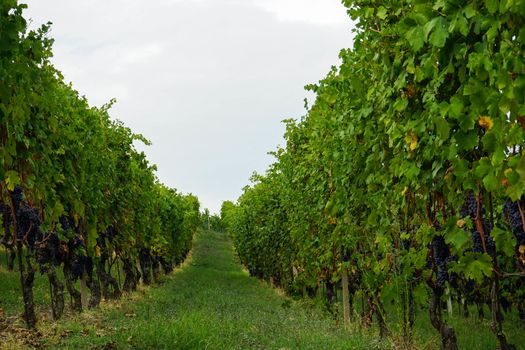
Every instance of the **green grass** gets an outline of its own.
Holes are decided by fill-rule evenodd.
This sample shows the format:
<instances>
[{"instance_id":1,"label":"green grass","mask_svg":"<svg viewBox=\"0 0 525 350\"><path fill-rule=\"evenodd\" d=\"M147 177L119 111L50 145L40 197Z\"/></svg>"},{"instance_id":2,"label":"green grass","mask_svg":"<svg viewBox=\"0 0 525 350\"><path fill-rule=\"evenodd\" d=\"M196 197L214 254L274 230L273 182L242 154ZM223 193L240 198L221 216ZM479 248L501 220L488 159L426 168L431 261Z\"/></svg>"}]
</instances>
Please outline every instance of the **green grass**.
<instances>
[{"instance_id":1,"label":"green grass","mask_svg":"<svg viewBox=\"0 0 525 350\"><path fill-rule=\"evenodd\" d=\"M103 311L101 316L82 315L55 325L52 333L57 334L48 338L47 346L54 349L101 348L178 349L372 349L374 344L365 336L358 334L350 335L335 327L335 323L328 319L317 310L292 301L274 289L248 275L235 260L231 243L223 233L203 232L198 235L191 259L186 265L160 287L149 289L140 300L124 302L116 307Z\"/></svg>"},{"instance_id":2,"label":"green grass","mask_svg":"<svg viewBox=\"0 0 525 350\"><path fill-rule=\"evenodd\" d=\"M8 271L6 268L6 254L4 249L0 248L0 308L4 311L6 316L13 316L21 314L23 311L23 305L21 289L20 275L18 271L18 265L15 261L15 271ZM35 276L34 288L33 289L35 304L38 306L42 306L50 303L49 285L46 277L37 272Z\"/></svg>"},{"instance_id":3,"label":"green grass","mask_svg":"<svg viewBox=\"0 0 525 350\"><path fill-rule=\"evenodd\" d=\"M396 328L395 312L390 313L389 325L394 333L392 338L382 343L374 339L377 335L376 325L369 330L361 330L357 326L349 333L342 330L313 302L306 300L294 301L269 285L249 276L236 261L231 242L224 233L202 232L197 237L191 258L172 275L164 279L159 286L144 288L118 302L103 303L100 308L77 315L69 310L64 320L55 323L49 320L49 286L46 278L39 276L35 282L35 299L39 309L39 334L17 333L7 337L7 341L2 345L3 338L0 323L0 348L21 348L33 345L50 349L389 349L400 343L400 330ZM460 316L454 316L450 322L457 331L459 349L496 349L496 341L489 328L489 321L479 321L474 318L464 319ZM23 312L18 272L8 272L0 266L0 306L11 319ZM415 349L439 349L439 337L430 324L427 311L420 311L417 316L414 328ZM507 320L506 329L509 339L521 349L525 343L525 333L511 314L512 319ZM0 262L5 263L2 252ZM18 326L23 324L18 317Z\"/></svg>"}]
</instances>

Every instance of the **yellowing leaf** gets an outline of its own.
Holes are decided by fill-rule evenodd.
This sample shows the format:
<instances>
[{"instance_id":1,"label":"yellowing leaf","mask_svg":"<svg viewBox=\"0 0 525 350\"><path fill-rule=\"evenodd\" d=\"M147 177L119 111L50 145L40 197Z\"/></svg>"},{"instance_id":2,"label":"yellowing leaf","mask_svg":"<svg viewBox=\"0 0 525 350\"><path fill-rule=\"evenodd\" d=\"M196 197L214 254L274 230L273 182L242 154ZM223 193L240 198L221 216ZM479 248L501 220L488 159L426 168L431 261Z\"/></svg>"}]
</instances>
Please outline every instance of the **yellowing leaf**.
<instances>
[{"instance_id":1,"label":"yellowing leaf","mask_svg":"<svg viewBox=\"0 0 525 350\"><path fill-rule=\"evenodd\" d=\"M412 132L411 132L406 136L405 140L408 145L410 150L413 151L417 148L418 142L418 140L417 135L416 135Z\"/></svg>"},{"instance_id":2,"label":"yellowing leaf","mask_svg":"<svg viewBox=\"0 0 525 350\"><path fill-rule=\"evenodd\" d=\"M461 219L459 219L456 224L458 227L462 228L465 224L465 220Z\"/></svg>"},{"instance_id":3,"label":"yellowing leaf","mask_svg":"<svg viewBox=\"0 0 525 350\"><path fill-rule=\"evenodd\" d=\"M490 117L486 116L481 116L478 123L482 128L487 129L489 130L493 128L494 124L493 120Z\"/></svg>"}]
</instances>

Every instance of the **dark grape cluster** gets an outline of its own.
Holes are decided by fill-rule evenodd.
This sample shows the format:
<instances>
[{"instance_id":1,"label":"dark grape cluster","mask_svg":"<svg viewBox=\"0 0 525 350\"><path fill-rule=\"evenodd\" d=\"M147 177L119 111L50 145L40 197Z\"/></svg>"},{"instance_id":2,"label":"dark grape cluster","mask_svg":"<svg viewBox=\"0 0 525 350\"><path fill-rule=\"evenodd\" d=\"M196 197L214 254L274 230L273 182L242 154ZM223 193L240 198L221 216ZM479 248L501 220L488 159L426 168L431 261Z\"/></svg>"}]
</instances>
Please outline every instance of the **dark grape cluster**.
<instances>
[{"instance_id":1,"label":"dark grape cluster","mask_svg":"<svg viewBox=\"0 0 525 350\"><path fill-rule=\"evenodd\" d=\"M483 225L484 233L483 237L485 241L485 245L487 252L490 256L495 256L496 252L496 248L495 243L490 235L493 228L493 226L488 220L484 220ZM472 244L472 251L475 253L484 253L483 244L480 232L474 229L471 234Z\"/></svg>"},{"instance_id":2,"label":"dark grape cluster","mask_svg":"<svg viewBox=\"0 0 525 350\"><path fill-rule=\"evenodd\" d=\"M343 247L341 247L341 253L342 261L344 262L348 262L350 259L350 250Z\"/></svg>"},{"instance_id":3,"label":"dark grape cluster","mask_svg":"<svg viewBox=\"0 0 525 350\"><path fill-rule=\"evenodd\" d=\"M69 258L68 256L69 263L71 267L72 279L75 280L79 279L85 271L90 273L89 263L89 258L80 252L85 251L86 247L84 242L78 234L69 240L68 242Z\"/></svg>"},{"instance_id":4,"label":"dark grape cluster","mask_svg":"<svg viewBox=\"0 0 525 350\"><path fill-rule=\"evenodd\" d=\"M23 191L22 187L17 185L11 193L11 197L15 210L19 208L23 200Z\"/></svg>"},{"instance_id":5,"label":"dark grape cluster","mask_svg":"<svg viewBox=\"0 0 525 350\"><path fill-rule=\"evenodd\" d=\"M150 255L149 249L148 249L144 247L140 249L139 255L139 259L141 263L147 263L149 262L151 258L151 253Z\"/></svg>"},{"instance_id":6,"label":"dark grape cluster","mask_svg":"<svg viewBox=\"0 0 525 350\"><path fill-rule=\"evenodd\" d=\"M504 215L510 226L517 240L517 245L525 245L525 234L522 220L520 211L517 202L513 202L509 199L507 199L503 207Z\"/></svg>"},{"instance_id":7,"label":"dark grape cluster","mask_svg":"<svg viewBox=\"0 0 525 350\"><path fill-rule=\"evenodd\" d=\"M42 233L40 229L41 221L39 215L38 209L24 205L23 200L23 189L19 186L15 186L14 190L10 193L15 211L16 223L16 239L20 242L25 240L30 248L34 248L36 242L42 239Z\"/></svg>"},{"instance_id":8,"label":"dark grape cluster","mask_svg":"<svg viewBox=\"0 0 525 350\"><path fill-rule=\"evenodd\" d=\"M17 211L16 215L17 229L17 240L20 241L26 239L29 247L33 248L36 242L43 239L43 235L40 229L41 221L39 217L37 209L26 206L21 206Z\"/></svg>"},{"instance_id":9,"label":"dark grape cluster","mask_svg":"<svg viewBox=\"0 0 525 350\"><path fill-rule=\"evenodd\" d=\"M60 240L56 232L51 232L44 240L42 244L41 243L37 252L37 261L41 267L41 271L44 272L47 270L47 265L51 264L54 266L59 266L62 262L64 253L62 249L60 244Z\"/></svg>"},{"instance_id":10,"label":"dark grape cluster","mask_svg":"<svg viewBox=\"0 0 525 350\"><path fill-rule=\"evenodd\" d=\"M113 227L115 226L109 226L105 233L104 232L104 236L108 239L110 243L113 243L114 240L117 235L117 230Z\"/></svg>"},{"instance_id":11,"label":"dark grape cluster","mask_svg":"<svg viewBox=\"0 0 525 350\"><path fill-rule=\"evenodd\" d=\"M401 239L401 248L407 251L411 249L410 248L412 245L412 240L409 238L405 238L407 239ZM401 235L402 235L408 232L408 234L412 234L413 232L413 230L407 231L406 229L402 229L401 231Z\"/></svg>"},{"instance_id":12,"label":"dark grape cluster","mask_svg":"<svg viewBox=\"0 0 525 350\"><path fill-rule=\"evenodd\" d=\"M521 216L517 202L513 202L509 199L507 199L503 205L503 209L504 215L513 230L519 228L523 229L523 225Z\"/></svg>"},{"instance_id":13,"label":"dark grape cluster","mask_svg":"<svg viewBox=\"0 0 525 350\"><path fill-rule=\"evenodd\" d=\"M59 217L59 222L61 226L64 231L67 231L71 229L73 225L72 226L68 216L63 215Z\"/></svg>"},{"instance_id":14,"label":"dark grape cluster","mask_svg":"<svg viewBox=\"0 0 525 350\"><path fill-rule=\"evenodd\" d=\"M473 193L469 193L465 202L463 206L460 211L460 213L461 217L465 217L469 216L473 219L477 217L478 213L478 207L476 198ZM481 208L481 212L483 215L484 211L484 208Z\"/></svg>"},{"instance_id":15,"label":"dark grape cluster","mask_svg":"<svg viewBox=\"0 0 525 350\"><path fill-rule=\"evenodd\" d=\"M80 258L79 256L72 261L71 262L71 267L72 279L75 281L79 279L82 275L84 270L84 267L81 259Z\"/></svg>"},{"instance_id":16,"label":"dark grape cluster","mask_svg":"<svg viewBox=\"0 0 525 350\"><path fill-rule=\"evenodd\" d=\"M72 279L75 281L82 277L82 276L85 270L88 274L89 273L88 269L89 261L88 257L84 256L75 256L75 258L71 261L71 265ZM91 271L92 269L92 263L91 265Z\"/></svg>"},{"instance_id":17,"label":"dark grape cluster","mask_svg":"<svg viewBox=\"0 0 525 350\"><path fill-rule=\"evenodd\" d=\"M473 231L471 235L472 243L472 251L475 253L483 253L484 251L481 236L479 232L477 231Z\"/></svg>"},{"instance_id":18,"label":"dark grape cluster","mask_svg":"<svg viewBox=\"0 0 525 350\"><path fill-rule=\"evenodd\" d=\"M458 281L458 277L459 277L457 273L453 272L449 274L449 279L448 279L451 286L453 288L457 289L459 286Z\"/></svg>"},{"instance_id":19,"label":"dark grape cluster","mask_svg":"<svg viewBox=\"0 0 525 350\"><path fill-rule=\"evenodd\" d=\"M445 286L445 282L448 281L449 277L447 269L447 262L450 255L449 248L444 239L443 236L436 236L433 240L431 244L434 260L436 264L437 270L436 283L439 288L443 288Z\"/></svg>"}]
</instances>

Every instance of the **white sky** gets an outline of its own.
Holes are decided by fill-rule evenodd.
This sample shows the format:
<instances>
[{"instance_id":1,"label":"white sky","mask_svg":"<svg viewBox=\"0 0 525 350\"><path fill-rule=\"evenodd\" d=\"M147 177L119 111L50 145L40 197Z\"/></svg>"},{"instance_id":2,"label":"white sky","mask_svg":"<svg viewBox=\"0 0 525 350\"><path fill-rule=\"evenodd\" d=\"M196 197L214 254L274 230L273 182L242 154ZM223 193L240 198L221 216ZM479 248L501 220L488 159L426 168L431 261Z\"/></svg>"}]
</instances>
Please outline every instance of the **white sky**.
<instances>
[{"instance_id":1,"label":"white sky","mask_svg":"<svg viewBox=\"0 0 525 350\"><path fill-rule=\"evenodd\" d=\"M49 21L53 22L51 35L55 40L53 62L80 93L86 96L92 105L100 106L113 98L118 99L110 114L152 141L153 145L144 149L149 159L158 166L158 177L162 182L183 192L196 193L204 206L217 213L223 200L236 200L254 170L262 173L273 160L267 153L283 143L283 119L300 117L304 112L305 85L322 79L333 65L339 64L338 52L352 43L351 23L339 0L75 0L25 0L29 7L25 18L32 18L34 27Z\"/></svg>"}]
</instances>

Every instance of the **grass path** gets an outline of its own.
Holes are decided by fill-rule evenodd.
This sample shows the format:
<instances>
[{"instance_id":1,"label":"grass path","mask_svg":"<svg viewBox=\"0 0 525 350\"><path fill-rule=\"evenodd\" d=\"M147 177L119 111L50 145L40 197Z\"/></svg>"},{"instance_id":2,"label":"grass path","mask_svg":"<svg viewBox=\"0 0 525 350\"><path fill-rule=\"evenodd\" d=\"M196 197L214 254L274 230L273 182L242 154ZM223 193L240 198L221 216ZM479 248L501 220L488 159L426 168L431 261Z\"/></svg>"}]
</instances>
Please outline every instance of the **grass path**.
<instances>
[{"instance_id":1,"label":"grass path","mask_svg":"<svg viewBox=\"0 0 525 350\"><path fill-rule=\"evenodd\" d=\"M57 325L47 343L49 348L116 349L138 348L143 349L372 349L370 341L363 336L345 334L334 326L334 322L328 319L315 309L293 302L265 284L249 276L235 260L231 242L222 233L204 232L198 235L191 260L161 286L151 289L140 300L126 301L95 316L84 315Z\"/></svg>"}]
</instances>

